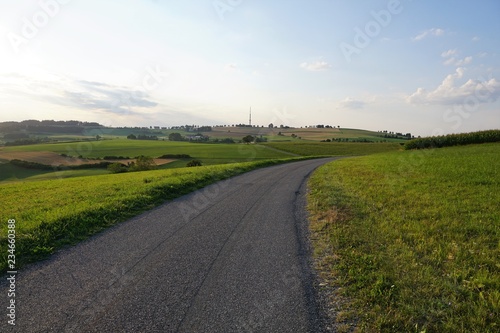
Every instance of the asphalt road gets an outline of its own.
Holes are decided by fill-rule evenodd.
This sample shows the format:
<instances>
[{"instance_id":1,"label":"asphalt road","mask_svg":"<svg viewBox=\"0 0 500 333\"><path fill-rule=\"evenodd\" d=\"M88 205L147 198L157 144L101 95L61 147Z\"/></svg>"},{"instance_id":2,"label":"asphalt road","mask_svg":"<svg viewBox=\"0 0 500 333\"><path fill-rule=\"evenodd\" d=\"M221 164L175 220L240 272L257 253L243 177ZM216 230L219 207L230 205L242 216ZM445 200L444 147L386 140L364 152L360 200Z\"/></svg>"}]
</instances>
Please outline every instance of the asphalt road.
<instances>
[{"instance_id":1,"label":"asphalt road","mask_svg":"<svg viewBox=\"0 0 500 333\"><path fill-rule=\"evenodd\" d=\"M60 251L48 260L21 269L17 275L16 286L16 328L7 325L7 284L4 277L0 283L1 318L0 331L33 332L298 332L322 332L322 318L316 295L307 239L307 222L304 207L307 176L318 166L333 159L323 159L296 162L257 170L212 185L166 204L107 230L76 246Z\"/></svg>"}]
</instances>

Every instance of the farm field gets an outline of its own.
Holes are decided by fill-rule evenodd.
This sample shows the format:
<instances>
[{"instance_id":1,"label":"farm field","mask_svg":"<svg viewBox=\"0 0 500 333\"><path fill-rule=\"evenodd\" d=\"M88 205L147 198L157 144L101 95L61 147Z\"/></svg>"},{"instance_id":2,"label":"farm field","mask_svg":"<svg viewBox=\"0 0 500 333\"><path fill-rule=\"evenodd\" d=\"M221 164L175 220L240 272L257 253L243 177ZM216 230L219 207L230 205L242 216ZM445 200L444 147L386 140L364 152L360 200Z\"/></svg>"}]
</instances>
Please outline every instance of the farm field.
<instances>
[{"instance_id":1,"label":"farm field","mask_svg":"<svg viewBox=\"0 0 500 333\"><path fill-rule=\"evenodd\" d=\"M223 144L138 140L131 140L120 138L94 141L69 142L0 147L0 161L6 162L15 159L55 166L64 165L75 165L97 163L105 161L115 162L118 160L94 160L97 158L101 159L107 156L121 156L133 158L142 155L149 156L154 158L167 154L187 154L192 158L175 160L169 159L155 159L155 163L162 169L184 167L189 160L194 159L200 160L203 165L211 165L282 158L287 158L293 156L337 155L362 155L400 149L399 143L352 143L302 141L288 142L273 142L262 144ZM105 169L80 171L73 170L61 171L50 173L40 170L31 170L0 163L0 182L21 180L28 181L42 179L56 179L88 175L95 175L108 173ZM132 161L127 159L118 161L124 163Z\"/></svg>"},{"instance_id":2,"label":"farm field","mask_svg":"<svg viewBox=\"0 0 500 333\"><path fill-rule=\"evenodd\" d=\"M346 159L322 166L313 175L309 183L311 190L308 199L316 263L323 281L339 305L337 319L340 332L348 332L354 321L361 332L497 332L500 328L500 213L499 209L500 193L499 143L484 144L415 151L393 152Z\"/></svg>"},{"instance_id":3,"label":"farm field","mask_svg":"<svg viewBox=\"0 0 500 333\"><path fill-rule=\"evenodd\" d=\"M304 156L324 155L339 156L346 156L365 155L377 153L401 150L402 146L398 143L379 143L337 142L270 142L262 144L262 145L294 154Z\"/></svg>"},{"instance_id":4,"label":"farm field","mask_svg":"<svg viewBox=\"0 0 500 333\"><path fill-rule=\"evenodd\" d=\"M105 156L119 156L134 157L142 155L153 157L157 157L167 154L187 154L194 158L202 160L206 164L215 164L272 158L289 157L284 153L277 153L277 152L258 145L194 143L186 142L157 141L141 140L112 139L114 140L108 140L85 142L77 142L46 144L6 147L0 148L0 153L5 152L21 151L26 152L43 152L48 151L75 157L80 156L84 158L102 158Z\"/></svg>"},{"instance_id":5,"label":"farm field","mask_svg":"<svg viewBox=\"0 0 500 333\"><path fill-rule=\"evenodd\" d=\"M155 159L155 163L162 169L184 167L190 159L199 159L204 165L211 165L291 157L290 154L271 149L258 145L232 144L214 144L179 142L117 139L111 140L41 144L21 146L0 147L0 159L5 162L12 159L18 159L50 165L78 165L84 163L96 163L101 162L105 160L91 160L95 158L102 158L106 156L121 156L133 158L142 155L153 157L157 157L167 154L187 154L192 158L179 160L167 159ZM47 179L56 179L86 175L93 175L109 173L106 169L78 171L72 170L49 173L43 170L31 170L0 162L0 181L35 180L42 178ZM132 161L127 159L117 160L109 159L105 161L113 162L117 161L124 163ZM65 154L71 157L60 155Z\"/></svg>"}]
</instances>

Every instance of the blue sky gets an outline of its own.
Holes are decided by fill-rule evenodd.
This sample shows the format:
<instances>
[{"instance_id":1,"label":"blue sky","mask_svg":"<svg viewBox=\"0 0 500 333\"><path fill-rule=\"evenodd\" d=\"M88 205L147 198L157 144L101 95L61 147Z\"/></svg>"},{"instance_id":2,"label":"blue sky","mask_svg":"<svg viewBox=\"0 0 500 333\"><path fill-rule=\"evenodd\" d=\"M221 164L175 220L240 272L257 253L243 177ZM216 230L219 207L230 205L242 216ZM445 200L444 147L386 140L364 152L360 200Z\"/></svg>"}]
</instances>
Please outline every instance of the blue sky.
<instances>
[{"instance_id":1,"label":"blue sky","mask_svg":"<svg viewBox=\"0 0 500 333\"><path fill-rule=\"evenodd\" d=\"M500 19L500 1L375 0L371 1L301 0L84 0L0 1L0 121L31 119L84 120L115 126L169 126L187 124L209 125L244 123L248 121L248 111L252 106L253 124L264 125L271 123L298 126L325 124L345 127L408 132L418 135L428 135L500 128Z\"/></svg>"}]
</instances>

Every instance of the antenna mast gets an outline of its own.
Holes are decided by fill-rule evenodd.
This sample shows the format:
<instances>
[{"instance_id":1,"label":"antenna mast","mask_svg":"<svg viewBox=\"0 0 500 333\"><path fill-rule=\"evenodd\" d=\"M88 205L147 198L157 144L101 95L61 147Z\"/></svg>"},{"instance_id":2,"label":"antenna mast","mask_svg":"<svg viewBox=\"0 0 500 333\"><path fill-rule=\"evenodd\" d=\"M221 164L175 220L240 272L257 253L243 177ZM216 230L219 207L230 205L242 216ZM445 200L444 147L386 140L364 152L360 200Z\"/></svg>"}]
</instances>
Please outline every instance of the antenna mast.
<instances>
[{"instance_id":1,"label":"antenna mast","mask_svg":"<svg viewBox=\"0 0 500 333\"><path fill-rule=\"evenodd\" d=\"M251 120L251 106L250 108L249 121L249 126L251 126L252 125Z\"/></svg>"}]
</instances>

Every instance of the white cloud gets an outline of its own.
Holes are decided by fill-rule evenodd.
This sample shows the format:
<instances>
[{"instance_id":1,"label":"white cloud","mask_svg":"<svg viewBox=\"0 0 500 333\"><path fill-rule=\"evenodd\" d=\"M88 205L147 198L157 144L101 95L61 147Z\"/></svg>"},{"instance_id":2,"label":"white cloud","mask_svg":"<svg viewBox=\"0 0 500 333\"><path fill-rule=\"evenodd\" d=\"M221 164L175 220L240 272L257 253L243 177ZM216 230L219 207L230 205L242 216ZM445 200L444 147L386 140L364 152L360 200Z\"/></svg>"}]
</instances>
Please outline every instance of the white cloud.
<instances>
[{"instance_id":1,"label":"white cloud","mask_svg":"<svg viewBox=\"0 0 500 333\"><path fill-rule=\"evenodd\" d=\"M477 36L476 36L472 38L472 41L475 42L480 40L481 39Z\"/></svg>"},{"instance_id":2,"label":"white cloud","mask_svg":"<svg viewBox=\"0 0 500 333\"><path fill-rule=\"evenodd\" d=\"M340 108L349 109L362 109L365 105L366 103L363 101L354 99L350 97L346 97L344 100L340 101L338 105Z\"/></svg>"},{"instance_id":3,"label":"white cloud","mask_svg":"<svg viewBox=\"0 0 500 333\"><path fill-rule=\"evenodd\" d=\"M456 85L456 81L464 77L465 68L457 68L454 74L448 75L436 89L429 92L423 88L418 88L416 92L407 97L407 102L414 104L429 104L448 105L468 103L471 97L475 103L490 103L496 101L500 96L500 82L494 78L476 80L470 79L461 85Z\"/></svg>"},{"instance_id":4,"label":"white cloud","mask_svg":"<svg viewBox=\"0 0 500 333\"><path fill-rule=\"evenodd\" d=\"M414 41L419 41L429 36L434 36L438 37L444 35L445 31L443 29L437 28L432 28L422 32L413 38Z\"/></svg>"},{"instance_id":5,"label":"white cloud","mask_svg":"<svg viewBox=\"0 0 500 333\"><path fill-rule=\"evenodd\" d=\"M468 64L472 62L473 59L472 56L469 56L462 59L458 59L454 57L452 57L448 59L443 62L444 65L452 65L456 67L460 67Z\"/></svg>"},{"instance_id":6,"label":"white cloud","mask_svg":"<svg viewBox=\"0 0 500 333\"><path fill-rule=\"evenodd\" d=\"M227 64L224 68L226 72L227 71L233 72L238 71L238 67L237 64L233 63L231 63Z\"/></svg>"},{"instance_id":7,"label":"white cloud","mask_svg":"<svg viewBox=\"0 0 500 333\"><path fill-rule=\"evenodd\" d=\"M446 51L442 53L441 52L441 57L446 58L448 58L442 63L445 65L452 65L456 67L461 67L468 64L472 62L473 59L472 56L468 56L462 59L459 59L455 57L458 53L459 52L455 49L450 49Z\"/></svg>"},{"instance_id":8,"label":"white cloud","mask_svg":"<svg viewBox=\"0 0 500 333\"><path fill-rule=\"evenodd\" d=\"M448 58L449 57L457 54L457 49L450 49L446 51L441 54L441 57L446 58Z\"/></svg>"},{"instance_id":9,"label":"white cloud","mask_svg":"<svg viewBox=\"0 0 500 333\"><path fill-rule=\"evenodd\" d=\"M463 59L457 60L455 64L455 66L463 66L469 64L472 60L472 56L468 56Z\"/></svg>"},{"instance_id":10,"label":"white cloud","mask_svg":"<svg viewBox=\"0 0 500 333\"><path fill-rule=\"evenodd\" d=\"M309 71L323 71L327 70L331 68L331 65L324 61L317 61L312 63L304 62L300 64L300 67Z\"/></svg>"}]
</instances>

